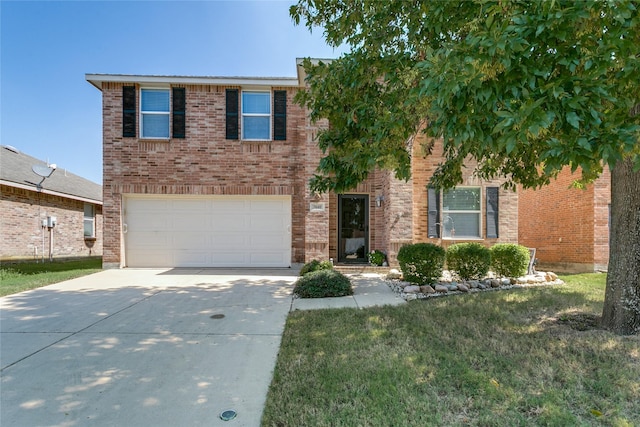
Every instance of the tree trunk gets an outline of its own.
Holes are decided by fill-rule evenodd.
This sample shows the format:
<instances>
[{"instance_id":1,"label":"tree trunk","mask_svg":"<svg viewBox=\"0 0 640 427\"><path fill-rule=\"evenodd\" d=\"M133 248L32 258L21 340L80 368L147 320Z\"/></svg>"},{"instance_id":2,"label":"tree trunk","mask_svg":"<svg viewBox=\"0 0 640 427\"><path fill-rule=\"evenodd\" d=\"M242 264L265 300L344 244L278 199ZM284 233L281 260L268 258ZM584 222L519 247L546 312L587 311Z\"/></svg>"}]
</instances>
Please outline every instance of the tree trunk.
<instances>
[{"instance_id":1,"label":"tree trunk","mask_svg":"<svg viewBox=\"0 0 640 427\"><path fill-rule=\"evenodd\" d=\"M627 159L616 164L611 174L611 219L609 264L602 321L603 327L619 335L628 335L640 333L640 171L634 173L632 160Z\"/></svg>"}]
</instances>

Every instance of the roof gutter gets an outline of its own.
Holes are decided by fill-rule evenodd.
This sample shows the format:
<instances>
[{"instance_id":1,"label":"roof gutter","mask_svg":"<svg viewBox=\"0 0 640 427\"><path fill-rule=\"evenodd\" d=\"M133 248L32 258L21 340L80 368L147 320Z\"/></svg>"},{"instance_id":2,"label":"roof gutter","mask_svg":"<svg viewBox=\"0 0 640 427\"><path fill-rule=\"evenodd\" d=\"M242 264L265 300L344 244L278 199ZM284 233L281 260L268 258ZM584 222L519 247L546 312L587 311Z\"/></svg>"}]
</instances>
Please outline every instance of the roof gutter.
<instances>
[{"instance_id":1,"label":"roof gutter","mask_svg":"<svg viewBox=\"0 0 640 427\"><path fill-rule=\"evenodd\" d=\"M288 87L299 87L300 85L298 78L282 77L208 77L186 76L135 75L113 74L85 74L85 79L99 90L102 90L102 83L134 83L154 85L186 84L201 85L240 86L265 86Z\"/></svg>"},{"instance_id":2,"label":"roof gutter","mask_svg":"<svg viewBox=\"0 0 640 427\"><path fill-rule=\"evenodd\" d=\"M103 202L101 200L97 200L80 196L72 195L42 188L38 191L37 187L32 186L4 180L0 179L0 184L16 188L37 192L44 194L67 198L70 199L103 206Z\"/></svg>"}]
</instances>

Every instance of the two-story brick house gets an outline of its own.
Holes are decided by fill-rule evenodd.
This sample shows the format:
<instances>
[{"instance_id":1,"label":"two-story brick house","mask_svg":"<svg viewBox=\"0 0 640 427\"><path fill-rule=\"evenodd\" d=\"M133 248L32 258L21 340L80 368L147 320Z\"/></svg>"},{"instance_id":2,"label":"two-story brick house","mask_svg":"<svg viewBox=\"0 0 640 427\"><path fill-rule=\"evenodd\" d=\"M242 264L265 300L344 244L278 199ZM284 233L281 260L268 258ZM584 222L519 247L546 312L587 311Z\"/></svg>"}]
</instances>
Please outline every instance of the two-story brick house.
<instances>
[{"instance_id":1,"label":"two-story brick house","mask_svg":"<svg viewBox=\"0 0 640 427\"><path fill-rule=\"evenodd\" d=\"M286 267L316 259L332 259L336 262L366 262L368 250L378 249L386 252L392 265L399 248L406 243L427 241L442 243L472 239L488 244L518 241L517 194L497 188L502 181L482 182L468 174L463 186L445 193L427 189L427 183L442 155L437 146L429 157L421 155L420 136L413 145L413 178L408 182L397 181L389 171L376 171L363 183L346 194L313 194L307 183L315 171L322 154L314 141L319 127L309 121L307 111L293 101L295 94L304 87L304 73L299 60L296 78L204 77L86 74L86 79L103 93L104 267Z\"/></svg>"}]
</instances>

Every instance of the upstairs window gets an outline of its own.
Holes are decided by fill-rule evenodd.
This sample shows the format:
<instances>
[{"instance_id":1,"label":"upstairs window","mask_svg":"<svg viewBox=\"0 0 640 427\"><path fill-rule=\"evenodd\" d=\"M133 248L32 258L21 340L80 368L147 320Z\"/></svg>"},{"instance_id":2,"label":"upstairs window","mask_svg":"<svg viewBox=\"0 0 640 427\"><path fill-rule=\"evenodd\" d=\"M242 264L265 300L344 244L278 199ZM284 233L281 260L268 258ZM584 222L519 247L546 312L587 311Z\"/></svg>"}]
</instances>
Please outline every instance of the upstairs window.
<instances>
[{"instance_id":1,"label":"upstairs window","mask_svg":"<svg viewBox=\"0 0 640 427\"><path fill-rule=\"evenodd\" d=\"M170 105L170 91L167 89L141 89L140 115L141 119L141 138L146 138L169 139Z\"/></svg>"},{"instance_id":2,"label":"upstairs window","mask_svg":"<svg viewBox=\"0 0 640 427\"><path fill-rule=\"evenodd\" d=\"M83 222L84 226L84 238L95 238L95 205L88 203L84 203L84 218Z\"/></svg>"},{"instance_id":3,"label":"upstairs window","mask_svg":"<svg viewBox=\"0 0 640 427\"><path fill-rule=\"evenodd\" d=\"M271 92L242 91L242 139L247 140L271 140Z\"/></svg>"}]
</instances>

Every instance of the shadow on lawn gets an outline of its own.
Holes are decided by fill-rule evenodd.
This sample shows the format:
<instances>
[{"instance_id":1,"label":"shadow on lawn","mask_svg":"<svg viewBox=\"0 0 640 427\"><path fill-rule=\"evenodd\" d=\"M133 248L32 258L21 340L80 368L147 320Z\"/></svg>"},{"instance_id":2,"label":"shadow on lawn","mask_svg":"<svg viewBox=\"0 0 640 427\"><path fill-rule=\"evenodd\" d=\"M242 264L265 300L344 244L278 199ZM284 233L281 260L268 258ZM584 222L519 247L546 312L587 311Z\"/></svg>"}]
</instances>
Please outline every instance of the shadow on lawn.
<instances>
[{"instance_id":1,"label":"shadow on lawn","mask_svg":"<svg viewBox=\"0 0 640 427\"><path fill-rule=\"evenodd\" d=\"M475 309L485 317L498 319L503 318L515 326L520 325L533 324L550 326L557 325L570 328L576 331L603 330L600 325L602 305L602 299L594 298L591 293L570 290L566 285L550 285L541 287L521 288L516 288L470 294L454 295L448 298L426 299L420 301L435 304L445 310L451 310L452 317L461 312L471 312ZM451 306L449 298L456 298L456 303Z\"/></svg>"}]
</instances>

